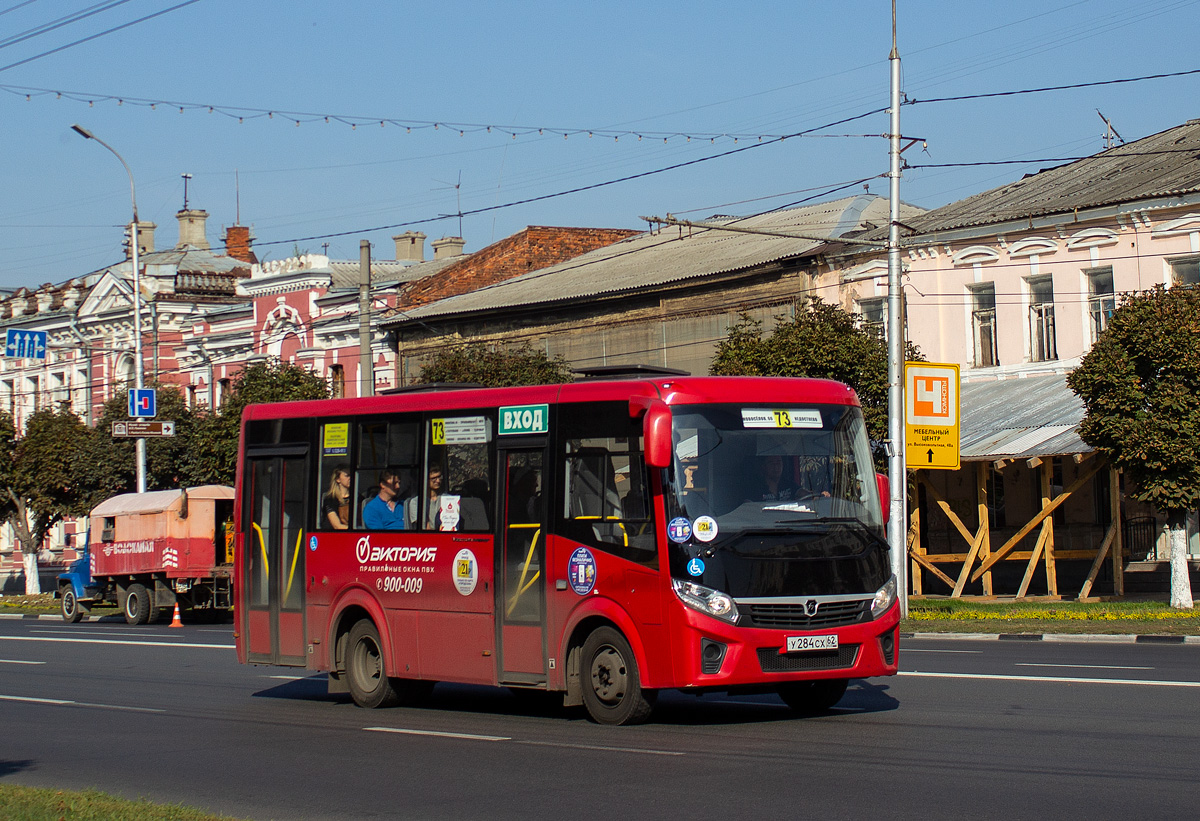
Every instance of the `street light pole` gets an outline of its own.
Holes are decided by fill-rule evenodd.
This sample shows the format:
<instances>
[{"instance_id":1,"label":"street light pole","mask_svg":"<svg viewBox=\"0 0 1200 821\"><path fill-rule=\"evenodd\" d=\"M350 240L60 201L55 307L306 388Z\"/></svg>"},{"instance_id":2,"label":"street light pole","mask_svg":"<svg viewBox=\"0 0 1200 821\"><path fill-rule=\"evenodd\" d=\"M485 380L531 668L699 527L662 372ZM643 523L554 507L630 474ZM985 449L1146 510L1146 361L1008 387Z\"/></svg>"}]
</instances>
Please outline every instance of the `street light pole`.
<instances>
[{"instance_id":1,"label":"street light pole","mask_svg":"<svg viewBox=\"0 0 1200 821\"><path fill-rule=\"evenodd\" d=\"M133 266L135 387L140 390L144 388L144 367L142 349L141 308L139 242L139 222L133 173L129 166L116 150L85 128L74 123L70 128L86 139L94 140L108 150L121 162L127 173L129 178L133 216L130 239L131 243L131 261ZM140 436L136 441L137 493L146 493L146 439Z\"/></svg>"}]
</instances>

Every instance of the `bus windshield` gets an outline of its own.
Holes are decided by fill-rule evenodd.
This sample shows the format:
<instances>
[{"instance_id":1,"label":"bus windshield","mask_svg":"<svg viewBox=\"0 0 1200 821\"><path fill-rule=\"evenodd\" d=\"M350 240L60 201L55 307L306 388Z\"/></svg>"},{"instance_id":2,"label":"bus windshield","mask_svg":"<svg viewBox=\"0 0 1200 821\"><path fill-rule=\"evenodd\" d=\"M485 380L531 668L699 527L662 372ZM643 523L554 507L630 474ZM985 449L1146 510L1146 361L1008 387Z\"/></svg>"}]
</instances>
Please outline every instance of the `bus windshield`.
<instances>
[{"instance_id":1,"label":"bus windshield","mask_svg":"<svg viewBox=\"0 0 1200 821\"><path fill-rule=\"evenodd\" d=\"M873 536L884 537L877 487L863 416L859 407L840 405L770 408L729 405L673 407L673 443L675 463L666 486L668 521L703 542L726 542L728 537L751 531L810 531L815 527L854 525Z\"/></svg>"}]
</instances>

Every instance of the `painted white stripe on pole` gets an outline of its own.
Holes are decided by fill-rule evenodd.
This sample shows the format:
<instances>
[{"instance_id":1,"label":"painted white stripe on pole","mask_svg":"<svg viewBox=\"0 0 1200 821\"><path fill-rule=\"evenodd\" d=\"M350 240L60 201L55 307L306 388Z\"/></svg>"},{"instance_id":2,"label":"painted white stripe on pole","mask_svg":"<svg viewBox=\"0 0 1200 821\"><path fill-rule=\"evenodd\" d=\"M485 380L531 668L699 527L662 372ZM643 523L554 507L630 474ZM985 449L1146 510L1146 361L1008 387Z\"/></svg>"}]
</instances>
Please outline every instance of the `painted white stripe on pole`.
<instances>
[{"instance_id":1,"label":"painted white stripe on pole","mask_svg":"<svg viewBox=\"0 0 1200 821\"><path fill-rule=\"evenodd\" d=\"M991 674L946 673L900 671L899 676L942 678L1059 683L1102 684L1152 686L1200 688L1200 681L1181 681L1072 677L1028 676Z\"/></svg>"},{"instance_id":2,"label":"painted white stripe on pole","mask_svg":"<svg viewBox=\"0 0 1200 821\"><path fill-rule=\"evenodd\" d=\"M98 644L140 646L201 648L208 649L235 649L235 645L178 642L142 641L121 641L101 639L68 638L22 636L0 636L0 640L43 642L85 643Z\"/></svg>"}]
</instances>

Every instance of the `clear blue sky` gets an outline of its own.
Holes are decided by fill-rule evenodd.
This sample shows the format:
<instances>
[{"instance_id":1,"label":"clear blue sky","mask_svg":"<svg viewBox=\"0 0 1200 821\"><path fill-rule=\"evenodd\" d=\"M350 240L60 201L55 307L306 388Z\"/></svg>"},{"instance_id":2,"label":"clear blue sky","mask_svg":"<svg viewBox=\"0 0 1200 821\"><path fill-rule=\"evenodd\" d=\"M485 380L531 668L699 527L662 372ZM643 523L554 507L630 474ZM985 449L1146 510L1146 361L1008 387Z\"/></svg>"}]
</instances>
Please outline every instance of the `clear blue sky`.
<instances>
[{"instance_id":1,"label":"clear blue sky","mask_svg":"<svg viewBox=\"0 0 1200 821\"><path fill-rule=\"evenodd\" d=\"M0 0L0 288L63 282L121 259L121 225L130 219L127 177L113 155L69 130L79 122L118 150L135 171L140 217L158 223L158 247L174 246L186 172L190 207L208 210L211 243L236 219L235 171L240 182L240 222L252 226L260 255L275 260L302 249L357 260L359 239L371 239L377 259L393 257L392 235L412 227L435 238L459 233L457 217L407 225L457 212L483 208L648 172L753 144L757 136L789 134L887 107L891 16L887 0L712 2L388 2L288 0L199 0L149 20L61 48L179 4L178 0ZM901 2L898 27L904 92L916 100L1137 77L1200 69L1195 46L1200 20L1198 0L1088 0ZM1059 158L1092 154L1103 147L1099 108L1129 142L1200 115L1200 75L1055 92L903 107L902 132L928 141L905 154L912 165L1022 159L1032 164L908 170L902 180L902 199L931 208L1018 178ZM529 224L642 228L641 215L751 214L888 171L887 142L879 137L826 136L794 139L631 181L463 218L467 250L476 250ZM739 134L739 141L631 136L562 136L562 129ZM820 132L832 135L884 134L888 115L880 113ZM400 126L378 120L494 125L490 133ZM100 5L111 9L29 38L34 29ZM107 97L213 106L217 111L115 102ZM501 127L544 127L545 133L510 137ZM305 112L300 126L286 116L265 117L265 110ZM879 176L869 190L886 196L887 180ZM325 115L353 118L356 128Z\"/></svg>"}]
</instances>

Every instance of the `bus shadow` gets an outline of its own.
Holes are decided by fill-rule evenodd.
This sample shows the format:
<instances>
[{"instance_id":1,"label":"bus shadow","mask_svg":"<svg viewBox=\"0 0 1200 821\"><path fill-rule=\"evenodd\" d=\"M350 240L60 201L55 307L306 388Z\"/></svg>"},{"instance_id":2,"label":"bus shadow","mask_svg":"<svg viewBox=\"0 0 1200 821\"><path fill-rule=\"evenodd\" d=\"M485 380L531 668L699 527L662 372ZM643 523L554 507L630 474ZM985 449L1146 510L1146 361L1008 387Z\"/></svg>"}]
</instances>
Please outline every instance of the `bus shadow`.
<instances>
[{"instance_id":1,"label":"bus shadow","mask_svg":"<svg viewBox=\"0 0 1200 821\"><path fill-rule=\"evenodd\" d=\"M708 726L790 721L884 712L897 709L900 703L888 693L889 685L865 680L854 680L837 706L823 713L803 717L792 710L773 694L734 696L717 693L693 695L677 691L665 691L660 694L650 721L655 724L690 726ZM511 690L500 687L439 683L430 695L417 702L403 705L408 709L464 713L526 716L568 721L587 721L587 715L583 707L563 707L561 694L532 690ZM346 694L328 694L326 675L315 675L282 683L252 694L258 698L313 701L352 705L352 699Z\"/></svg>"}]
</instances>

